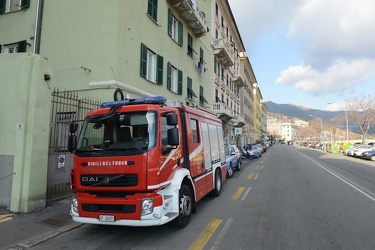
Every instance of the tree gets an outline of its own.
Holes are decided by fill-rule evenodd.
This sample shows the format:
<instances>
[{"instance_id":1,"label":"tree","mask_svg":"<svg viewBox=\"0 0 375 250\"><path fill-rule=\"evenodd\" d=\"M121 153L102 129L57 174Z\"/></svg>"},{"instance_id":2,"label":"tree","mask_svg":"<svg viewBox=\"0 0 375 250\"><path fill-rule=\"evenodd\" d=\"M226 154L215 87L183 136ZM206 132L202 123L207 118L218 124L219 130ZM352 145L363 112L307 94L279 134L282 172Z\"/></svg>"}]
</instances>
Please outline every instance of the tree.
<instances>
[{"instance_id":1,"label":"tree","mask_svg":"<svg viewBox=\"0 0 375 250\"><path fill-rule=\"evenodd\" d=\"M371 126L371 125L375 124L375 106L374 101L375 99L373 95L369 94L367 95L363 94L353 98L346 101L346 107L347 113L351 121L357 125L359 129L362 134L362 143L366 145L366 140L368 132Z\"/></svg>"},{"instance_id":2,"label":"tree","mask_svg":"<svg viewBox=\"0 0 375 250\"><path fill-rule=\"evenodd\" d=\"M316 138L316 140L320 140L322 134L323 126L322 120L320 118L316 118L312 120L309 123L311 135L314 138Z\"/></svg>"},{"instance_id":3,"label":"tree","mask_svg":"<svg viewBox=\"0 0 375 250\"><path fill-rule=\"evenodd\" d=\"M334 117L329 120L329 124L327 126L327 130L332 133L333 139L333 141L336 141L336 135L339 130L341 130L342 129L338 129L342 126L343 121L345 121L345 115L339 115Z\"/></svg>"},{"instance_id":4,"label":"tree","mask_svg":"<svg viewBox=\"0 0 375 250\"><path fill-rule=\"evenodd\" d=\"M299 127L298 130L297 134L299 138L303 140L303 141L307 141L305 140L310 139L311 135L310 128L309 126L304 126L306 127Z\"/></svg>"}]
</instances>

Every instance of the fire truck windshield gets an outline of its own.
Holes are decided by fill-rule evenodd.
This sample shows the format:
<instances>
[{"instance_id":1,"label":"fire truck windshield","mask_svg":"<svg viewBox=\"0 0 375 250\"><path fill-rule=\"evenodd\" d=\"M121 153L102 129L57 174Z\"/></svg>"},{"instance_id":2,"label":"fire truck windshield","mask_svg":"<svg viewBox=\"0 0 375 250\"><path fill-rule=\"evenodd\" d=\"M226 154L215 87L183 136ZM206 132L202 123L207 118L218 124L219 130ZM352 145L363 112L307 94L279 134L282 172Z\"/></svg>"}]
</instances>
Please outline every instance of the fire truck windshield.
<instances>
[{"instance_id":1,"label":"fire truck windshield","mask_svg":"<svg viewBox=\"0 0 375 250\"><path fill-rule=\"evenodd\" d=\"M141 154L156 146L156 140L157 136L156 129L156 111L139 111L137 112L132 112L118 113L108 116L97 116L87 117L83 125L78 141L76 154L82 156L118 155L132 155Z\"/></svg>"}]
</instances>

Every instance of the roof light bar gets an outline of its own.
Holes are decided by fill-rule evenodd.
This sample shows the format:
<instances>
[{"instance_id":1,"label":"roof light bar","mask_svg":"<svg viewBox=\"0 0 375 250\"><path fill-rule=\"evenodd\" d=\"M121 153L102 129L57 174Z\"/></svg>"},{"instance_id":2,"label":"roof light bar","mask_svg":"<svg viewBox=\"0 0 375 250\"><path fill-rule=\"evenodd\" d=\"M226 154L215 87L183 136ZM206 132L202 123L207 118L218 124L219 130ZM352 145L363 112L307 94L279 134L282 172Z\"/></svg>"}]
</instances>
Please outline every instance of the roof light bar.
<instances>
[{"instance_id":1,"label":"roof light bar","mask_svg":"<svg viewBox=\"0 0 375 250\"><path fill-rule=\"evenodd\" d=\"M164 104L167 100L165 97L161 96L157 96L153 97L149 97L133 99L129 99L117 101L107 102L103 103L100 107L102 108L113 107L120 105L124 106L128 105L143 104Z\"/></svg>"}]
</instances>

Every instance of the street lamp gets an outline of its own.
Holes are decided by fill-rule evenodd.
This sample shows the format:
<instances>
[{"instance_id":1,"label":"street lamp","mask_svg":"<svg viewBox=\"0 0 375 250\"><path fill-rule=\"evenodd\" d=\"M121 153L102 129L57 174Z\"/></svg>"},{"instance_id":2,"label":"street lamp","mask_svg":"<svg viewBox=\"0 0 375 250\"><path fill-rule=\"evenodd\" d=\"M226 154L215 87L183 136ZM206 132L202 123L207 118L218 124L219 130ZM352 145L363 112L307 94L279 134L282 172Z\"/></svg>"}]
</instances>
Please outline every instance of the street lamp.
<instances>
[{"instance_id":1,"label":"street lamp","mask_svg":"<svg viewBox=\"0 0 375 250\"><path fill-rule=\"evenodd\" d=\"M315 117L319 119L321 124L321 138L324 139L322 135L323 133L322 119L319 117L314 115L310 115L311 117Z\"/></svg>"},{"instance_id":2,"label":"street lamp","mask_svg":"<svg viewBox=\"0 0 375 250\"><path fill-rule=\"evenodd\" d=\"M349 142L349 138L348 125L348 115L346 110L344 109L345 114L346 118L346 141ZM332 102L328 102L327 104L332 104Z\"/></svg>"}]
</instances>

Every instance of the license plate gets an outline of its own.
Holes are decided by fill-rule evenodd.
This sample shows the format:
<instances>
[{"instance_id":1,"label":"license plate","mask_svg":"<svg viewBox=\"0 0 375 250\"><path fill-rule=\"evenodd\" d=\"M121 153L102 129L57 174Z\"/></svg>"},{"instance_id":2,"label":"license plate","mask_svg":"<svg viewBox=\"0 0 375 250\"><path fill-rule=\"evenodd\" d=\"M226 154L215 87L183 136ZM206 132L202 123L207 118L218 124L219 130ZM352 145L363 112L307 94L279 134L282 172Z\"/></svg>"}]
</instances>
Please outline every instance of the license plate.
<instances>
[{"instance_id":1,"label":"license plate","mask_svg":"<svg viewBox=\"0 0 375 250\"><path fill-rule=\"evenodd\" d=\"M99 221L104 222L113 222L115 221L115 217L112 215L99 215Z\"/></svg>"}]
</instances>

